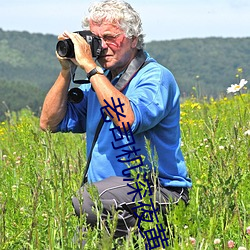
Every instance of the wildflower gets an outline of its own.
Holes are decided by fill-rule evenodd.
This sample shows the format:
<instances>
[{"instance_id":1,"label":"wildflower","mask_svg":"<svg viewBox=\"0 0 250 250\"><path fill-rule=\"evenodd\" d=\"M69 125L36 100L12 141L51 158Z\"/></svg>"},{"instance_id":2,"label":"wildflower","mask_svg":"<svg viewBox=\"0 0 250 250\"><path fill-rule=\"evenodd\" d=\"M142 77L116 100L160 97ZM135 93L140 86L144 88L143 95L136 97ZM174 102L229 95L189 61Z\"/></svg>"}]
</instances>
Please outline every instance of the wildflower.
<instances>
[{"instance_id":1,"label":"wildflower","mask_svg":"<svg viewBox=\"0 0 250 250\"><path fill-rule=\"evenodd\" d=\"M219 148L219 150L224 150L224 146L220 145Z\"/></svg>"},{"instance_id":2,"label":"wildflower","mask_svg":"<svg viewBox=\"0 0 250 250\"><path fill-rule=\"evenodd\" d=\"M196 183L197 185L201 185L203 183L199 180L197 180Z\"/></svg>"},{"instance_id":3,"label":"wildflower","mask_svg":"<svg viewBox=\"0 0 250 250\"><path fill-rule=\"evenodd\" d=\"M240 83L238 84L231 84L231 86L227 88L227 93L234 93L239 91L245 86L248 81L244 80L246 79L241 79Z\"/></svg>"},{"instance_id":4,"label":"wildflower","mask_svg":"<svg viewBox=\"0 0 250 250\"><path fill-rule=\"evenodd\" d=\"M237 249L240 250L247 250L246 247L241 246Z\"/></svg>"},{"instance_id":5,"label":"wildflower","mask_svg":"<svg viewBox=\"0 0 250 250\"><path fill-rule=\"evenodd\" d=\"M228 248L234 248L235 244L233 240L229 240L228 243Z\"/></svg>"},{"instance_id":6,"label":"wildflower","mask_svg":"<svg viewBox=\"0 0 250 250\"><path fill-rule=\"evenodd\" d=\"M249 236L250 234L250 227L249 225L246 229L246 232Z\"/></svg>"},{"instance_id":7,"label":"wildflower","mask_svg":"<svg viewBox=\"0 0 250 250\"><path fill-rule=\"evenodd\" d=\"M42 216L45 222L46 221L48 220L48 214L44 212L42 215Z\"/></svg>"},{"instance_id":8,"label":"wildflower","mask_svg":"<svg viewBox=\"0 0 250 250\"><path fill-rule=\"evenodd\" d=\"M201 109L201 107L199 103L192 103L191 106L192 109Z\"/></svg>"},{"instance_id":9,"label":"wildflower","mask_svg":"<svg viewBox=\"0 0 250 250\"><path fill-rule=\"evenodd\" d=\"M12 187L12 191L15 192L17 189L17 185L13 185Z\"/></svg>"},{"instance_id":10,"label":"wildflower","mask_svg":"<svg viewBox=\"0 0 250 250\"><path fill-rule=\"evenodd\" d=\"M196 243L196 239L192 237L189 238L192 245L195 245Z\"/></svg>"},{"instance_id":11,"label":"wildflower","mask_svg":"<svg viewBox=\"0 0 250 250\"><path fill-rule=\"evenodd\" d=\"M250 136L250 130L248 130L244 132L245 137L246 136Z\"/></svg>"},{"instance_id":12,"label":"wildflower","mask_svg":"<svg viewBox=\"0 0 250 250\"><path fill-rule=\"evenodd\" d=\"M243 72L243 68L240 67L237 69L238 73L242 73Z\"/></svg>"},{"instance_id":13,"label":"wildflower","mask_svg":"<svg viewBox=\"0 0 250 250\"><path fill-rule=\"evenodd\" d=\"M220 244L221 242L222 241L218 238L217 238L215 239L214 240L214 244Z\"/></svg>"}]
</instances>

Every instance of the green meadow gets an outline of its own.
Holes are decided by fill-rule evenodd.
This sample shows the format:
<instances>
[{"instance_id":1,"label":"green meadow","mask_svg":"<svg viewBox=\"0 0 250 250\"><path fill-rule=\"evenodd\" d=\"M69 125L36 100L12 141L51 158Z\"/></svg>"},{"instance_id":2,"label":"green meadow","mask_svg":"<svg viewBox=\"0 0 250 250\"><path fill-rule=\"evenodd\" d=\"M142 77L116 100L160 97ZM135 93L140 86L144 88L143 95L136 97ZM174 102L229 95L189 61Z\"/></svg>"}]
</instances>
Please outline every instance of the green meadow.
<instances>
[{"instance_id":1,"label":"green meadow","mask_svg":"<svg viewBox=\"0 0 250 250\"><path fill-rule=\"evenodd\" d=\"M250 94L237 92L218 99L193 97L181 103L181 110L182 148L193 184L190 194L190 203L186 208L181 204L170 208L169 213L161 216L161 223L164 215L168 222L165 226L168 232L169 244L165 249L245 249L250 249L250 104ZM52 250L61 249L81 249L79 242L82 236L76 229L86 225L84 214L80 220L75 217L70 198L75 195L80 186L86 161L85 152L85 137L81 134L53 134L40 131L39 126L39 119L28 108L16 113L7 111L5 120L0 125L0 249L12 250L29 249L48 249ZM111 231L110 236L103 227L102 222L98 221L99 229L90 227L85 235L87 242L85 249L145 249L145 239L139 234L131 233L127 239L113 240L112 235L116 225L116 218L107 221ZM96 208L92 208L99 214L101 207L93 189ZM144 223L145 228L153 228L156 223ZM147 248L149 249L163 249L163 247Z\"/></svg>"}]
</instances>

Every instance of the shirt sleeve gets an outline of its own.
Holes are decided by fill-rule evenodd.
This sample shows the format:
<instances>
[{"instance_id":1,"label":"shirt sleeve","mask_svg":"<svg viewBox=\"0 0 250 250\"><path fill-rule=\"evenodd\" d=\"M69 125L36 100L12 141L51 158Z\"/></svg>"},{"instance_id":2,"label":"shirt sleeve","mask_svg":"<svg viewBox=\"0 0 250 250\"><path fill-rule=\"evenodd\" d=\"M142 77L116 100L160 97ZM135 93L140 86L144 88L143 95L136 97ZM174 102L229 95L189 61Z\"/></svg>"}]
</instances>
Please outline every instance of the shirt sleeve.
<instances>
[{"instance_id":1,"label":"shirt sleeve","mask_svg":"<svg viewBox=\"0 0 250 250\"><path fill-rule=\"evenodd\" d=\"M87 110L88 94L88 90L84 89L82 89L83 93L83 97L82 101L78 103L74 103L69 101L67 103L67 110L66 114L64 118L58 126L57 128L57 132L65 132L82 133L86 132L86 118Z\"/></svg>"}]
</instances>

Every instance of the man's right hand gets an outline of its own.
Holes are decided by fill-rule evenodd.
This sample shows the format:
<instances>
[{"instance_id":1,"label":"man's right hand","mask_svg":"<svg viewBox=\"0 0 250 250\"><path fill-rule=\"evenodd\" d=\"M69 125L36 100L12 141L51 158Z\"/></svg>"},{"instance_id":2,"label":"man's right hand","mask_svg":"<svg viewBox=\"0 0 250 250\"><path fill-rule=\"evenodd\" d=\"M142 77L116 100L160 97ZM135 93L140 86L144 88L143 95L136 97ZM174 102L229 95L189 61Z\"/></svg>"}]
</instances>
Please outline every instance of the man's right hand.
<instances>
[{"instance_id":1,"label":"man's right hand","mask_svg":"<svg viewBox=\"0 0 250 250\"><path fill-rule=\"evenodd\" d=\"M72 70L70 69L75 70L78 65L77 61L73 58L60 57L56 51L56 55L61 65L63 71L68 71ZM64 32L63 34L62 34L58 36L58 40L62 40L69 39L65 34Z\"/></svg>"}]
</instances>

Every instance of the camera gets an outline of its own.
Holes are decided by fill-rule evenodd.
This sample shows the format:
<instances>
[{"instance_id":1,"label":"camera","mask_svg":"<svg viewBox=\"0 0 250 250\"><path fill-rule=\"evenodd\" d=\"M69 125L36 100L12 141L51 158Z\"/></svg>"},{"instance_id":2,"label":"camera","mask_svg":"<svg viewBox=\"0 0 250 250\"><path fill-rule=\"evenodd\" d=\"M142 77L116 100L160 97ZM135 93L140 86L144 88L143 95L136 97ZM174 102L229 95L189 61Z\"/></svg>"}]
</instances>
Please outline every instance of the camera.
<instances>
[{"instance_id":1,"label":"camera","mask_svg":"<svg viewBox=\"0 0 250 250\"><path fill-rule=\"evenodd\" d=\"M83 30L85 31L79 31L73 32L80 34L87 42L90 45L93 58L94 57L98 57L100 54L102 50L102 44L101 39L94 35L91 31L87 30ZM72 43L71 39L67 39L58 41L56 46L56 50L59 56L64 57L70 58L74 58L75 57L74 46L73 41Z\"/></svg>"}]
</instances>

